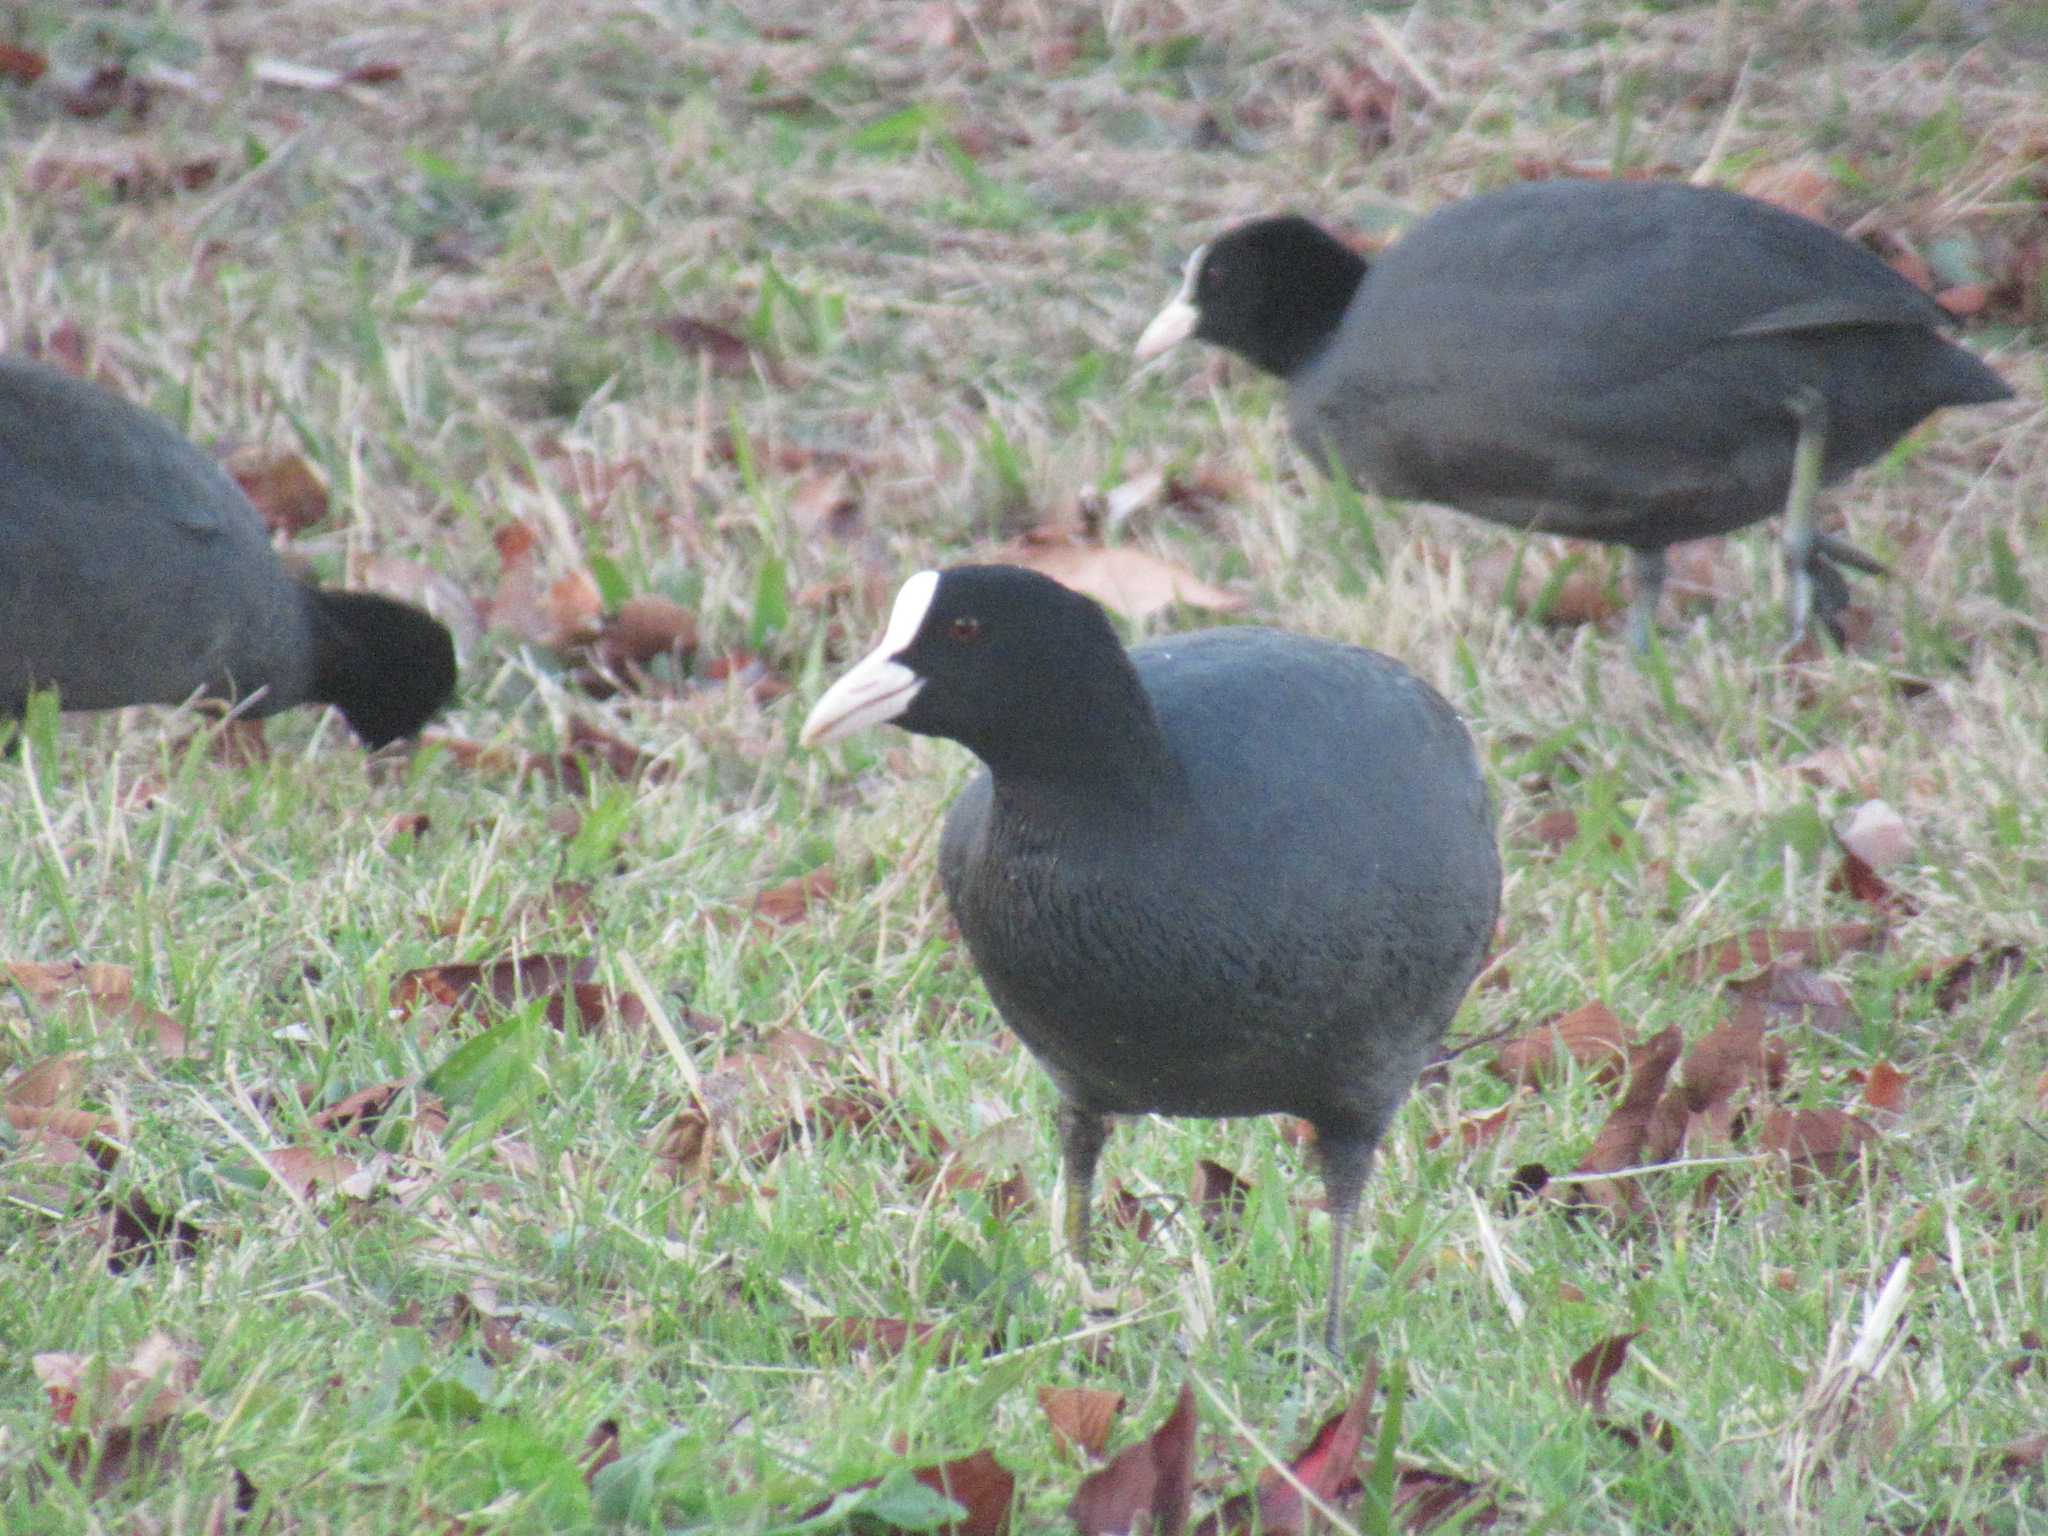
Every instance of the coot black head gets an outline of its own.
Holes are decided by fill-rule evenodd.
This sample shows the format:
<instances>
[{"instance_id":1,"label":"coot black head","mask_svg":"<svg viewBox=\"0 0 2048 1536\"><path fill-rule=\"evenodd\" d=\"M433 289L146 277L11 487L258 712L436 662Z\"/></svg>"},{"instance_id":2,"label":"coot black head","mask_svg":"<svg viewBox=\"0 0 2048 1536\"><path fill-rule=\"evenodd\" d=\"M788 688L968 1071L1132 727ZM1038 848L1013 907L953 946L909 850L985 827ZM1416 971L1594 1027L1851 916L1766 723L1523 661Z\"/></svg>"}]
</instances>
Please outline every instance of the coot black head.
<instances>
[{"instance_id":1,"label":"coot black head","mask_svg":"<svg viewBox=\"0 0 2048 1536\"><path fill-rule=\"evenodd\" d=\"M457 660L452 636L445 626L415 607L377 594L308 588L309 600L316 617L316 658L311 700L338 707L356 734L373 750L416 733L452 699L457 680Z\"/></svg>"},{"instance_id":2,"label":"coot black head","mask_svg":"<svg viewBox=\"0 0 2048 1536\"><path fill-rule=\"evenodd\" d=\"M1335 1228L1325 1339L1338 1339L1346 1239L1376 1145L1463 997L1492 932L1500 884L1490 804L1469 737L1446 702L1398 663L1361 648L1251 626L1172 636L1125 651L1099 607L1037 574L1008 567L969 567L911 577L898 597L881 644L820 697L802 732L811 745L884 721L966 742L987 765L948 811L939 850L940 876L962 935L999 1010L1058 1086L1069 1245L1083 1252L1093 1175L1111 1114L1223 1116L1292 1112L1314 1124Z\"/></svg>"},{"instance_id":3,"label":"coot black head","mask_svg":"<svg viewBox=\"0 0 2048 1536\"><path fill-rule=\"evenodd\" d=\"M1260 219L1232 230L1196 251L1186 264L1182 289L1147 327L1135 349L1140 361L1155 357L1190 336L1233 350L1264 370L1284 378L1290 376L1331 339L1368 268L1364 259L1316 224L1295 214Z\"/></svg>"},{"instance_id":4,"label":"coot black head","mask_svg":"<svg viewBox=\"0 0 2048 1536\"><path fill-rule=\"evenodd\" d=\"M1515 186L1439 209L1366 266L1334 239L1295 217L1248 224L1195 254L1182 289L1141 335L1137 356L1149 359L1190 334L1229 348L1288 380L1290 426L1304 450L1384 495L1436 502L1509 527L1604 541L1632 551L1636 640L1646 643L1671 543L1728 533L1784 510L1795 634L1815 617L1832 630L1848 589L1837 567L1881 571L1881 564L1817 529L1816 493L1878 457L1935 410L2010 397L1998 374L1941 335L1951 320L1934 301L1861 245L1781 208L1722 189L1667 182L1556 181Z\"/></svg>"},{"instance_id":5,"label":"coot black head","mask_svg":"<svg viewBox=\"0 0 2048 1536\"><path fill-rule=\"evenodd\" d=\"M1006 566L967 566L910 577L898 595L882 642L868 660L847 674L820 700L805 729L805 745L821 744L882 721L962 743L997 771L1023 778L1058 778L1098 786L1098 794L1147 772L1168 773L1149 737L1157 732L1152 710L1116 632L1099 604L1037 573Z\"/></svg>"}]
</instances>

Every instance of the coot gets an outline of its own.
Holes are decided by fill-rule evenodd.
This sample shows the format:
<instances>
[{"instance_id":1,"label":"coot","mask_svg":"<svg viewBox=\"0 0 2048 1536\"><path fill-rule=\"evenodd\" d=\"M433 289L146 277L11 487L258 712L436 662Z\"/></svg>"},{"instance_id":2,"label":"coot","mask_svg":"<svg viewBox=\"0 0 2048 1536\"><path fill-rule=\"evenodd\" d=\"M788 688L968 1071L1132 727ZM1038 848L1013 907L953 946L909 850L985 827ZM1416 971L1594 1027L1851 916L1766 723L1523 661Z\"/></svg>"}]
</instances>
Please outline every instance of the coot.
<instances>
[{"instance_id":1,"label":"coot","mask_svg":"<svg viewBox=\"0 0 2048 1536\"><path fill-rule=\"evenodd\" d=\"M1189 335L1216 342L1288 382L1290 426L1305 448L1387 496L1435 501L1500 524L1608 542L1631 549L1634 638L1647 642L1672 543L1731 532L1784 508L1795 639L1815 616L1834 632L1849 595L1839 565L1882 572L1879 562L1815 529L1814 493L1872 460L1937 408L2010 399L2011 391L1987 365L1940 335L1950 318L1931 298L1864 247L1796 214L1730 191L1679 183L1567 180L1519 185L1449 206L1425 219L1371 264L1315 224L1296 215L1258 220L1225 234L1190 257L1182 289L1142 333L1136 355L1153 358Z\"/></svg>"},{"instance_id":2,"label":"coot","mask_svg":"<svg viewBox=\"0 0 2048 1536\"><path fill-rule=\"evenodd\" d=\"M1338 1348L1347 1240L1374 1149L1468 990L1492 934L1501 883L1491 808L1470 737L1446 701L1397 662L1365 649L1263 628L1219 628L1124 648L1099 605L1038 574L1008 566L968 566L913 576L900 591L880 646L822 695L802 730L805 744L828 742L880 721L962 742L986 764L948 812L940 848L941 883L995 1004L1057 1085L1068 1244L1084 1256L1092 1180L1111 1114L1225 1116L1291 1112L1313 1123L1334 1226L1325 1341Z\"/></svg>"},{"instance_id":3,"label":"coot","mask_svg":"<svg viewBox=\"0 0 2048 1536\"><path fill-rule=\"evenodd\" d=\"M160 417L79 378L19 357L0 357L0 721L19 717L31 689L55 687L63 709L88 710L182 701L198 693L253 701L249 713L265 715L303 703L333 704L372 748L413 733L449 700L457 677L450 633L426 613L377 595L316 589L289 576L271 547L261 517L226 472Z\"/></svg>"}]
</instances>

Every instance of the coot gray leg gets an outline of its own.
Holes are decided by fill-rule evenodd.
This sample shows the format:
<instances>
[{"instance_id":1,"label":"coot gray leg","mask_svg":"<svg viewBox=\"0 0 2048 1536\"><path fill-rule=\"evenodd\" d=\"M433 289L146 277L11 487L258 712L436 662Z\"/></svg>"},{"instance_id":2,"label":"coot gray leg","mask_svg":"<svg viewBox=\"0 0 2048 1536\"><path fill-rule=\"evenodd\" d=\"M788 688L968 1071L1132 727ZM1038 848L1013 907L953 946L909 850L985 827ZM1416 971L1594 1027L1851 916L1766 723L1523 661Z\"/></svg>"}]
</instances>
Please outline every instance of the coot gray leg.
<instances>
[{"instance_id":1,"label":"coot gray leg","mask_svg":"<svg viewBox=\"0 0 2048 1536\"><path fill-rule=\"evenodd\" d=\"M1825 396L1816 388L1806 385L1790 396L1785 404L1799 426L1786 505L1783 557L1790 585L1791 632L1785 649L1798 645L1807 632L1815 611L1814 567L1819 536L1815 519L1815 503L1821 483L1828 425ZM1827 572L1837 579L1825 595L1836 608L1847 595L1836 572Z\"/></svg>"},{"instance_id":2,"label":"coot gray leg","mask_svg":"<svg viewBox=\"0 0 2048 1536\"><path fill-rule=\"evenodd\" d=\"M1324 1333L1325 1349L1335 1358L1341 1358L1345 1288L1349 1251L1363 1190L1371 1168L1377 1137L1336 1136L1319 1127L1317 1144L1325 1184L1326 1202L1332 1218L1332 1264Z\"/></svg>"},{"instance_id":3,"label":"coot gray leg","mask_svg":"<svg viewBox=\"0 0 2048 1536\"><path fill-rule=\"evenodd\" d=\"M1632 593L1628 630L1631 645L1639 653L1648 651L1668 567L1667 550L1660 548L1636 548L1630 555L1630 578Z\"/></svg>"},{"instance_id":4,"label":"coot gray leg","mask_svg":"<svg viewBox=\"0 0 2048 1536\"><path fill-rule=\"evenodd\" d=\"M1094 1175L1109 1129L1108 1118L1063 1099L1059 1109L1057 1126L1062 1156L1062 1173L1066 1188L1066 1205L1063 1215L1065 1243L1072 1257L1086 1269L1089 1261L1089 1233Z\"/></svg>"}]
</instances>

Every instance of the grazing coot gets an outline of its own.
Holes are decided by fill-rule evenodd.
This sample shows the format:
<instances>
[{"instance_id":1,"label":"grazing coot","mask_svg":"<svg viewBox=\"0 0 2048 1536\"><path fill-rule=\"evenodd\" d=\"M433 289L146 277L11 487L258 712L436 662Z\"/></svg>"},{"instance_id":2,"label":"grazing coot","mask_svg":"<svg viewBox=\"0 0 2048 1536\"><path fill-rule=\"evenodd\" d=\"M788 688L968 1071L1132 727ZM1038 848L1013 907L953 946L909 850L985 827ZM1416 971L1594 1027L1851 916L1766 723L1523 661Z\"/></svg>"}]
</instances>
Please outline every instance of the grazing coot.
<instances>
[{"instance_id":1,"label":"grazing coot","mask_svg":"<svg viewBox=\"0 0 2048 1536\"><path fill-rule=\"evenodd\" d=\"M198 693L253 701L249 712L262 716L303 703L333 704L372 748L413 733L449 700L457 678L454 645L447 629L420 610L377 595L318 589L289 576L271 547L261 517L229 475L161 418L94 384L20 357L0 357L0 721L19 717L31 689L55 687L63 709L89 710L182 701Z\"/></svg>"},{"instance_id":2,"label":"grazing coot","mask_svg":"<svg viewBox=\"0 0 2048 1536\"><path fill-rule=\"evenodd\" d=\"M1112 1114L1225 1116L1291 1112L1314 1124L1334 1227L1325 1341L1339 1345L1346 1243L1375 1147L1467 992L1493 931L1501 880L1490 803L1470 738L1447 702L1397 662L1366 649L1262 628L1219 628L1124 648L1100 606L1042 576L1011 566L971 566L914 575L901 590L879 647L822 695L802 730L811 745L884 721L964 743L986 765L949 810L940 845L940 876L961 931L997 1007L1057 1085L1068 1244L1084 1256L1092 1179Z\"/></svg>"},{"instance_id":3,"label":"grazing coot","mask_svg":"<svg viewBox=\"0 0 2048 1536\"><path fill-rule=\"evenodd\" d=\"M1191 334L1227 348L1288 382L1290 427L1313 455L1332 455L1355 482L1395 497L1435 501L1499 524L1620 544L1632 550L1632 635L1646 644L1672 543L1730 532L1783 509L1795 639L1815 616L1835 634L1849 593L1839 565L1881 573L1880 563L1815 529L1815 492L1872 460L1937 408L2010 399L2010 390L1987 365L1940 335L1950 318L1931 298L1864 247L1796 214L1730 191L1678 183L1570 180L1525 184L1453 204L1425 219L1371 264L1315 224L1296 216L1262 219L1228 232L1189 258L1183 287L1144 331L1135 351L1149 360Z\"/></svg>"}]
</instances>

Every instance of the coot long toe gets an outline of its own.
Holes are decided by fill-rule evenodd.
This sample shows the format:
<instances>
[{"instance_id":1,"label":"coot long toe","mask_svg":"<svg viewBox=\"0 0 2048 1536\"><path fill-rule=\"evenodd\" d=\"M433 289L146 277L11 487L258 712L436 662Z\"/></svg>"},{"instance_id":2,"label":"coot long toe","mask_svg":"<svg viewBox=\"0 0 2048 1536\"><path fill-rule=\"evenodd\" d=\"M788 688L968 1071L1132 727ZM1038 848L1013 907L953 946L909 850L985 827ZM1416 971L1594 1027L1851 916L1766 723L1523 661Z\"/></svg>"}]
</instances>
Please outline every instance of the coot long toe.
<instances>
[{"instance_id":1,"label":"coot long toe","mask_svg":"<svg viewBox=\"0 0 2048 1536\"><path fill-rule=\"evenodd\" d=\"M261 517L229 475L161 418L89 382L19 357L0 358L0 720L18 718L30 690L54 686L65 709L90 710L182 701L198 693L252 700L251 713L265 715L303 703L333 704L372 748L413 733L448 701L456 681L456 656L448 629L420 610L377 595L318 589L292 578L272 550Z\"/></svg>"},{"instance_id":2,"label":"coot long toe","mask_svg":"<svg viewBox=\"0 0 2048 1536\"><path fill-rule=\"evenodd\" d=\"M1678 183L1570 180L1526 184L1459 202L1429 216L1370 264L1319 226L1295 215L1258 220L1228 232L1190 257L1182 288L1141 335L1136 354L1150 359L1190 335L1222 345L1289 383L1289 424L1305 449L1387 496L1434 501L1500 524L1609 542L1632 550L1633 637L1646 643L1672 543L1730 532L1784 510L1795 639L1815 616L1834 632L1847 589L1837 566L1882 572L1877 561L1815 530L1814 494L1875 458L1937 408L2006 400L2012 393L1992 369L1940 334L1951 319L1931 298L1864 247L1794 213L1730 191Z\"/></svg>"},{"instance_id":3,"label":"coot long toe","mask_svg":"<svg viewBox=\"0 0 2048 1536\"><path fill-rule=\"evenodd\" d=\"M1313 1123L1334 1227L1325 1341L1338 1348L1348 1236L1375 1147L1467 992L1493 930L1501 879L1490 802L1469 735L1445 700L1397 662L1366 649L1262 628L1221 628L1125 647L1096 603L1018 567L970 566L915 575L901 589L880 646L821 696L803 728L805 744L828 742L880 721L964 743L985 764L947 814L940 849L941 880L968 947L998 1009L1057 1085L1068 1244L1084 1257L1092 1181L1111 1114L1235 1116L1290 1112Z\"/></svg>"}]
</instances>

